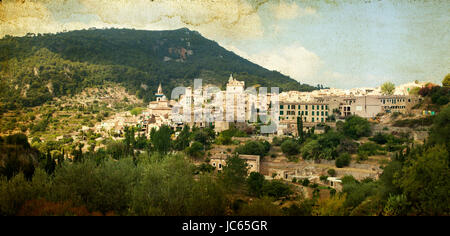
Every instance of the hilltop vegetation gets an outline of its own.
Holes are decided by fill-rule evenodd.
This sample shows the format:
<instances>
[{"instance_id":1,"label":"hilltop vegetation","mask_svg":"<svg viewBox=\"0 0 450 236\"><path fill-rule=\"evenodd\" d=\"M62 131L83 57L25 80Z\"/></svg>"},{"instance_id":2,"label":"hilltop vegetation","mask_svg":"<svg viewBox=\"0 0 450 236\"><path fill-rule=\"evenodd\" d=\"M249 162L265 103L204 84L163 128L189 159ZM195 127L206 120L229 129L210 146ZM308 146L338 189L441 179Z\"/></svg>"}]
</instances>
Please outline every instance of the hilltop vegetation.
<instances>
[{"instance_id":1,"label":"hilltop vegetation","mask_svg":"<svg viewBox=\"0 0 450 236\"><path fill-rule=\"evenodd\" d=\"M215 42L202 37L198 32L183 29L168 31L148 31L124 29L98 29L67 32L55 34L33 35L28 35L24 37L13 37L7 36L0 40L0 80L2 84L0 91L0 111L15 109L19 107L27 107L40 105L54 97L77 94L87 87L100 86L106 81L119 83L126 88L128 92L147 102L153 99L153 94L161 81L165 92L170 97L170 92L175 86L190 85L194 78L202 78L204 84L214 84L220 87L224 86L230 73L234 73L235 77L246 82L246 86L259 85L269 87L278 87L282 90L293 90L312 91L314 87L300 83L278 72L269 70L248 61L221 47Z\"/></svg>"}]
</instances>

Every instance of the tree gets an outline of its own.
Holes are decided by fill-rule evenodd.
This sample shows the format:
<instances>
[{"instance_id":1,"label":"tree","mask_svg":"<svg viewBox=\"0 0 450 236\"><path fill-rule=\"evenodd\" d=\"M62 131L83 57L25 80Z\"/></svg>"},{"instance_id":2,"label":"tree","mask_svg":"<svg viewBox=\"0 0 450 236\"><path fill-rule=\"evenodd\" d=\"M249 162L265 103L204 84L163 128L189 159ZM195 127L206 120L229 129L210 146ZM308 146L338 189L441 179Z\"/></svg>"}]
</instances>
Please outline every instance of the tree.
<instances>
[{"instance_id":1,"label":"tree","mask_svg":"<svg viewBox=\"0 0 450 236\"><path fill-rule=\"evenodd\" d=\"M172 131L167 125L163 125L158 129L160 130L154 131L151 135L151 141L156 151L162 154L165 154L169 152L171 148L171 144L172 142L171 137Z\"/></svg>"},{"instance_id":2,"label":"tree","mask_svg":"<svg viewBox=\"0 0 450 236\"><path fill-rule=\"evenodd\" d=\"M300 142L303 142L304 138L303 125L303 117L301 116L299 117L297 117L297 129L300 140Z\"/></svg>"},{"instance_id":3,"label":"tree","mask_svg":"<svg viewBox=\"0 0 450 236\"><path fill-rule=\"evenodd\" d=\"M292 194L292 190L291 190L289 185L285 183L280 180L273 180L269 181L266 181L264 185L263 186L263 194L268 196L273 197L277 199L288 196L288 195Z\"/></svg>"},{"instance_id":4,"label":"tree","mask_svg":"<svg viewBox=\"0 0 450 236\"><path fill-rule=\"evenodd\" d=\"M317 207L313 209L312 214L314 216L343 216L347 214L347 211L344 205L346 199L344 194L340 196L334 196L327 199L319 199Z\"/></svg>"},{"instance_id":5,"label":"tree","mask_svg":"<svg viewBox=\"0 0 450 236\"><path fill-rule=\"evenodd\" d=\"M247 180L247 184L249 193L250 195L259 197L260 196L263 194L263 187L266 181L264 175L261 174L257 172L251 172Z\"/></svg>"},{"instance_id":6,"label":"tree","mask_svg":"<svg viewBox=\"0 0 450 236\"><path fill-rule=\"evenodd\" d=\"M447 74L443 80L443 82L442 80L443 87L450 87L450 74Z\"/></svg>"},{"instance_id":7,"label":"tree","mask_svg":"<svg viewBox=\"0 0 450 236\"><path fill-rule=\"evenodd\" d=\"M334 169L329 169L327 172L330 176L335 177L336 175L336 170Z\"/></svg>"},{"instance_id":8,"label":"tree","mask_svg":"<svg viewBox=\"0 0 450 236\"><path fill-rule=\"evenodd\" d=\"M344 153L342 154L336 159L335 164L337 168L341 168L349 165L350 164L351 158L349 154L348 153Z\"/></svg>"},{"instance_id":9,"label":"tree","mask_svg":"<svg viewBox=\"0 0 450 236\"><path fill-rule=\"evenodd\" d=\"M311 139L304 144L301 150L301 152L303 159L312 159L316 160L320 159L321 148L319 144L318 140Z\"/></svg>"},{"instance_id":10,"label":"tree","mask_svg":"<svg viewBox=\"0 0 450 236\"><path fill-rule=\"evenodd\" d=\"M267 143L266 145L263 143L259 141L250 141L236 148L236 152L240 154L255 155L259 155L260 157L264 157L267 153L268 152ZM269 144L269 148L270 150L270 146Z\"/></svg>"},{"instance_id":11,"label":"tree","mask_svg":"<svg viewBox=\"0 0 450 236\"><path fill-rule=\"evenodd\" d=\"M242 208L238 213L238 215L243 216L281 216L282 214L280 208L272 203L272 199L268 197L264 197L260 199L255 199L252 203L248 204L242 206Z\"/></svg>"},{"instance_id":12,"label":"tree","mask_svg":"<svg viewBox=\"0 0 450 236\"><path fill-rule=\"evenodd\" d=\"M295 142L291 140L287 140L282 143L281 148L282 152L287 155L297 155L299 152L299 145Z\"/></svg>"},{"instance_id":13,"label":"tree","mask_svg":"<svg viewBox=\"0 0 450 236\"><path fill-rule=\"evenodd\" d=\"M204 146L199 142L196 141L192 143L190 147L186 148L186 153L191 157L193 157L198 158L203 156L204 154L203 149L204 151Z\"/></svg>"},{"instance_id":14,"label":"tree","mask_svg":"<svg viewBox=\"0 0 450 236\"><path fill-rule=\"evenodd\" d=\"M175 149L180 151L185 149L185 148L189 147L190 139L190 130L189 126L185 125L182 130L177 137L177 138L174 143L174 147Z\"/></svg>"},{"instance_id":15,"label":"tree","mask_svg":"<svg viewBox=\"0 0 450 236\"><path fill-rule=\"evenodd\" d=\"M421 215L450 215L450 206L448 203L448 194L450 191L450 179L449 154L444 145L436 145L425 150L414 158L414 156L409 157L402 170L401 176L398 180L398 183L402 189L407 198L412 204L417 213Z\"/></svg>"},{"instance_id":16,"label":"tree","mask_svg":"<svg viewBox=\"0 0 450 236\"><path fill-rule=\"evenodd\" d=\"M221 174L222 180L224 183L229 189L234 188L239 188L245 183L248 171L248 165L244 159L239 158L239 154L236 154L232 156L228 158L227 157L226 163Z\"/></svg>"},{"instance_id":17,"label":"tree","mask_svg":"<svg viewBox=\"0 0 450 236\"><path fill-rule=\"evenodd\" d=\"M131 111L130 109L130 113L134 116L140 115L142 112L142 108L138 107L133 108Z\"/></svg>"},{"instance_id":18,"label":"tree","mask_svg":"<svg viewBox=\"0 0 450 236\"><path fill-rule=\"evenodd\" d=\"M386 95L391 95L393 94L395 89L395 85L393 83L389 82L385 82L385 83L381 85L381 92Z\"/></svg>"},{"instance_id":19,"label":"tree","mask_svg":"<svg viewBox=\"0 0 450 236\"><path fill-rule=\"evenodd\" d=\"M125 142L116 141L112 141L108 143L106 147L106 153L112 157L114 159L118 160L127 156L128 154L128 148L125 143Z\"/></svg>"},{"instance_id":20,"label":"tree","mask_svg":"<svg viewBox=\"0 0 450 236\"><path fill-rule=\"evenodd\" d=\"M442 110L434 119L433 121L433 125L431 129L429 140L430 144L444 144L446 145L448 150L450 150L450 106L448 106Z\"/></svg>"},{"instance_id":21,"label":"tree","mask_svg":"<svg viewBox=\"0 0 450 236\"><path fill-rule=\"evenodd\" d=\"M56 167L56 163L52 156L51 155L49 150L46 156L44 168L48 175L50 175L54 173Z\"/></svg>"},{"instance_id":22,"label":"tree","mask_svg":"<svg viewBox=\"0 0 450 236\"><path fill-rule=\"evenodd\" d=\"M370 136L371 132L371 124L365 119L356 115L348 117L343 125L343 134L354 139L358 139L365 136Z\"/></svg>"}]
</instances>

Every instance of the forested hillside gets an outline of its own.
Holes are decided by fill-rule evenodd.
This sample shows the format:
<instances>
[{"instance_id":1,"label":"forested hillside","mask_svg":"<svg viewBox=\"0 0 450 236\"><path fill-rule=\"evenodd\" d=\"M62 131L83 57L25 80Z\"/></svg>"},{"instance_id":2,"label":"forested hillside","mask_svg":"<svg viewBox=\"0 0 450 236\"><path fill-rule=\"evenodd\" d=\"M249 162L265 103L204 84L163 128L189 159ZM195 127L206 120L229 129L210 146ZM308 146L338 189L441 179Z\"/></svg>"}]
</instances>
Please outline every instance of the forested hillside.
<instances>
[{"instance_id":1,"label":"forested hillside","mask_svg":"<svg viewBox=\"0 0 450 236\"><path fill-rule=\"evenodd\" d=\"M197 32L184 29L165 31L148 31L125 29L97 29L74 31L55 34L34 35L30 34L24 37L13 37L7 36L0 40L0 79L2 85L0 89L1 110L12 109L19 107L37 106L58 96L76 94L86 87L101 86L106 81L118 82L127 88L128 92L135 94L146 101L151 100L157 85L161 82L166 93L176 86L192 84L194 78L202 78L207 83L224 86L230 73L234 73L235 77L246 82L246 86L259 85L268 87L276 86L283 90L291 90L312 91L314 87L300 83L276 71L270 71L245 59L223 48L216 43L203 37Z\"/></svg>"}]
</instances>

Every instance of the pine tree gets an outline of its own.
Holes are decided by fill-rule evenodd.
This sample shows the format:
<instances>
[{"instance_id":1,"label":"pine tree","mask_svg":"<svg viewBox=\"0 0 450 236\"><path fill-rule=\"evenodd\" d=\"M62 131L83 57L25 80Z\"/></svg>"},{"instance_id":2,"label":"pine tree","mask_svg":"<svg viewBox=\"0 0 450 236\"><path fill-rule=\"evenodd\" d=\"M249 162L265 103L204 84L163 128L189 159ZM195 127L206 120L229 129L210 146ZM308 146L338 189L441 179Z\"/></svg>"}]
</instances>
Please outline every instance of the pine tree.
<instances>
[{"instance_id":1,"label":"pine tree","mask_svg":"<svg viewBox=\"0 0 450 236\"><path fill-rule=\"evenodd\" d=\"M302 116L298 117L297 118L297 127L298 133L300 140L300 142L303 142L304 138L303 125L303 121Z\"/></svg>"}]
</instances>

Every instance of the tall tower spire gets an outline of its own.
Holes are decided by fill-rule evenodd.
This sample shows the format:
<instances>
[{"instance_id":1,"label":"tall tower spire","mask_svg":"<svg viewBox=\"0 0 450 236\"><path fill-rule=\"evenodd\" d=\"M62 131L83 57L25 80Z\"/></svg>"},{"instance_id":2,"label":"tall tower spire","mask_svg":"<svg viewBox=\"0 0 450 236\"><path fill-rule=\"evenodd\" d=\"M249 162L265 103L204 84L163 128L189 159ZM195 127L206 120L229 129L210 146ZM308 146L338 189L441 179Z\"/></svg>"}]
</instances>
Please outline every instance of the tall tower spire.
<instances>
[{"instance_id":1,"label":"tall tower spire","mask_svg":"<svg viewBox=\"0 0 450 236\"><path fill-rule=\"evenodd\" d=\"M160 82L158 88L157 93L158 94L163 94L162 86Z\"/></svg>"},{"instance_id":2,"label":"tall tower spire","mask_svg":"<svg viewBox=\"0 0 450 236\"><path fill-rule=\"evenodd\" d=\"M155 93L156 100L159 101L163 100L164 95L163 92L161 83L160 82L157 90L157 93Z\"/></svg>"}]
</instances>

